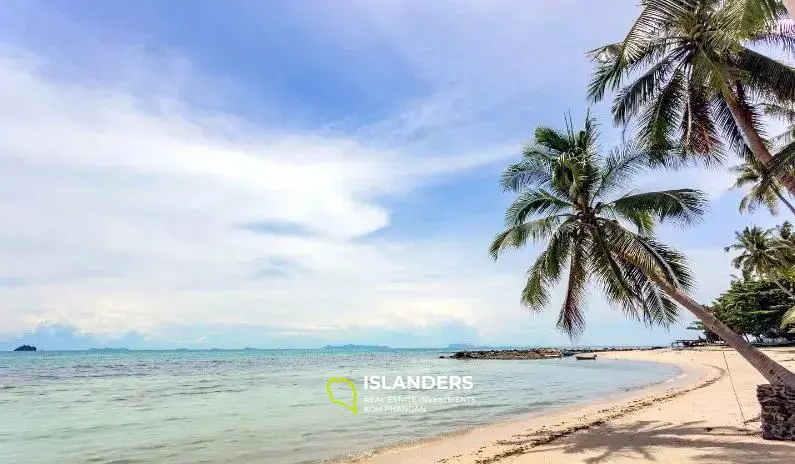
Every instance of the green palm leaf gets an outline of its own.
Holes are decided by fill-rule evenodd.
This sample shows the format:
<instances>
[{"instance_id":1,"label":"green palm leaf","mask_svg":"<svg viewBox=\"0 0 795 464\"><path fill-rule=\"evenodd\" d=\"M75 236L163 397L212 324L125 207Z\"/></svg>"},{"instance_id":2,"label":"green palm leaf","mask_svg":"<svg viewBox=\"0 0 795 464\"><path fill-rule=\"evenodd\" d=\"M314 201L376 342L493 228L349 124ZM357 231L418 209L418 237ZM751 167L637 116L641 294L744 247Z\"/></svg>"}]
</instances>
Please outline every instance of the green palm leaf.
<instances>
[{"instance_id":1,"label":"green palm leaf","mask_svg":"<svg viewBox=\"0 0 795 464\"><path fill-rule=\"evenodd\" d=\"M662 222L689 224L697 221L706 209L706 199L700 191L684 189L649 192L627 192L635 175L660 164L658 153L639 143L630 143L603 156L599 154L595 122L588 118L583 130L574 131L569 120L564 131L547 128L537 131L534 146L543 146L543 150L524 150L521 169L514 164L507 169L502 183L516 192L517 197L506 213L507 228L493 240L489 250L496 260L505 249L522 247L528 243L547 240L547 245L528 270L526 283L521 295L521 303L534 311L543 310L550 304L550 288L560 284L565 285L564 297L558 315L557 327L572 337L578 336L585 329L586 293L589 282L595 284L612 304L629 316L645 324L669 325L676 319L677 307L657 283L662 282L671 288L688 289L693 282L683 255L649 237L655 224ZM634 223L637 233L624 227L625 222Z\"/></svg>"},{"instance_id":2,"label":"green palm leaf","mask_svg":"<svg viewBox=\"0 0 795 464\"><path fill-rule=\"evenodd\" d=\"M622 40L593 50L588 54L596 63L587 96L593 101L600 101L609 90L616 93L612 109L615 123L635 130L643 143L650 147L663 147L669 152L678 147L682 160L710 164L722 162L726 151L738 153L746 159L754 158L769 167L791 193L795 194L795 178L791 174L795 167L795 147L783 152L776 170L769 164L772 156L766 145L760 141L764 136L762 122L753 105L760 97L776 104L795 104L795 68L766 55L753 47L773 47L795 56L795 28L778 22L785 14L780 2L772 0L643 0L641 12Z\"/></svg>"}]
</instances>

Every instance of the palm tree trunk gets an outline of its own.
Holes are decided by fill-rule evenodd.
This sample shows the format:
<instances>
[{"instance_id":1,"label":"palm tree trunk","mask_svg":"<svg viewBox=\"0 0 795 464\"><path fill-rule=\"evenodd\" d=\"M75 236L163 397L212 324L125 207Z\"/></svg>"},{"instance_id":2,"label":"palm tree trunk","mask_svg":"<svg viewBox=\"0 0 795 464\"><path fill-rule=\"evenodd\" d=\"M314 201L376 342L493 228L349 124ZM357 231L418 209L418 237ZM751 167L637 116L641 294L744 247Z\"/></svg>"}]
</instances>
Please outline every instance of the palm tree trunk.
<instances>
[{"instance_id":1,"label":"palm tree trunk","mask_svg":"<svg viewBox=\"0 0 795 464\"><path fill-rule=\"evenodd\" d=\"M788 207L791 212L795 215L795 208L781 193L778 189L774 187L774 192L779 199Z\"/></svg>"},{"instance_id":2,"label":"palm tree trunk","mask_svg":"<svg viewBox=\"0 0 795 464\"><path fill-rule=\"evenodd\" d=\"M705 307L688 296L684 292L669 285L664 281L653 275L648 276L675 301L690 311L710 330L716 334L745 359L767 379L771 384L795 387L795 374L773 360L748 342L740 335L736 333L719 320Z\"/></svg>"},{"instance_id":3,"label":"palm tree trunk","mask_svg":"<svg viewBox=\"0 0 795 464\"><path fill-rule=\"evenodd\" d=\"M770 277L774 284L778 286L781 290L788 294L791 298L795 299L795 294L791 291L782 285L779 280L775 277L770 276L772 277Z\"/></svg>"},{"instance_id":4,"label":"palm tree trunk","mask_svg":"<svg viewBox=\"0 0 795 464\"><path fill-rule=\"evenodd\" d=\"M764 140L754 126L746 110L742 107L738 101L737 95L726 84L722 89L723 96L732 114L733 118L742 132L751 151L759 162L768 169L773 161L773 157L765 144ZM795 195L795 177L786 172L783 172L776 175L776 176L785 188L793 195Z\"/></svg>"}]
</instances>

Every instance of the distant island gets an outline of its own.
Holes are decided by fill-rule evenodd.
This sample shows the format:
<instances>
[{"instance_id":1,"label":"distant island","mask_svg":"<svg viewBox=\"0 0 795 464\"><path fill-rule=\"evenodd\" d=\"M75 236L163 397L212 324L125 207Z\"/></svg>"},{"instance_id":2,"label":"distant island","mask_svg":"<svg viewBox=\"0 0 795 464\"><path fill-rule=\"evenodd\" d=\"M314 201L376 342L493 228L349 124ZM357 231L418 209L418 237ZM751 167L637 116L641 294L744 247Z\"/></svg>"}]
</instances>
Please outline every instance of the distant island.
<instances>
[{"instance_id":1,"label":"distant island","mask_svg":"<svg viewBox=\"0 0 795 464\"><path fill-rule=\"evenodd\" d=\"M462 350L485 349L513 349L517 347L505 345L493 346L495 345L479 345L464 343L458 343L454 344L449 344L446 349L451 350Z\"/></svg>"},{"instance_id":2,"label":"distant island","mask_svg":"<svg viewBox=\"0 0 795 464\"><path fill-rule=\"evenodd\" d=\"M347 349L370 350L392 350L392 348L387 346L377 345L365 345L349 344L344 345L326 345L323 349Z\"/></svg>"},{"instance_id":3,"label":"distant island","mask_svg":"<svg viewBox=\"0 0 795 464\"><path fill-rule=\"evenodd\" d=\"M449 344L446 349L453 350L468 350L476 348L479 346L475 345L466 343L457 343L455 344Z\"/></svg>"},{"instance_id":4,"label":"distant island","mask_svg":"<svg viewBox=\"0 0 795 464\"><path fill-rule=\"evenodd\" d=\"M14 350L15 352L17 351L21 352L24 351L28 351L32 352L37 351L37 348L35 346L27 345L21 345Z\"/></svg>"}]
</instances>

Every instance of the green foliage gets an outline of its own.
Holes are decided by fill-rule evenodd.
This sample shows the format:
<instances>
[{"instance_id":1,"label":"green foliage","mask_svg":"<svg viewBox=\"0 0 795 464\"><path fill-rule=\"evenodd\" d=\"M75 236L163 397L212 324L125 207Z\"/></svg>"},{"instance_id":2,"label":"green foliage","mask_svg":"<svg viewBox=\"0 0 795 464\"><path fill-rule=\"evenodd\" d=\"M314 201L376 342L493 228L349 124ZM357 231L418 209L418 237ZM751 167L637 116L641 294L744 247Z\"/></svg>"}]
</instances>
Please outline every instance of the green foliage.
<instances>
[{"instance_id":1,"label":"green foliage","mask_svg":"<svg viewBox=\"0 0 795 464\"><path fill-rule=\"evenodd\" d=\"M790 231L791 227L787 221L781 228L777 237L776 233L777 229L766 230L757 226L747 227L740 232L735 232L735 242L724 250L728 251L738 251L741 253L731 261L733 266L743 271L746 275L769 279L773 281L780 279L790 272L795 264L795 249ZM787 238L782 239L782 232Z\"/></svg>"},{"instance_id":2,"label":"green foliage","mask_svg":"<svg viewBox=\"0 0 795 464\"><path fill-rule=\"evenodd\" d=\"M716 299L712 306L712 310L716 317L738 333L752 335L758 339L763 336L774 337L784 335L788 332L780 327L783 316L795 305L795 299L776 284L770 281L760 280L741 281L734 281L728 290ZM790 281L782 281L782 285L790 291L795 290L795 284Z\"/></svg>"},{"instance_id":3,"label":"green foliage","mask_svg":"<svg viewBox=\"0 0 795 464\"><path fill-rule=\"evenodd\" d=\"M775 178L781 174L786 173L790 175L795 175L795 102L764 102L760 105L765 115L785 122L788 127L780 134L770 137L768 144L775 149L772 162L765 167L760 168L759 163L753 170L762 175L756 179L749 179L742 183L753 187L749 196L760 198L763 192L780 192L780 186ZM777 193L778 197L784 202L795 215L795 208L785 199L783 194ZM795 35L795 26L790 26L789 33ZM735 187L739 187L740 180L743 176L741 172ZM769 206L769 202L763 200L757 203ZM770 212L775 213L772 208Z\"/></svg>"},{"instance_id":4,"label":"green foliage","mask_svg":"<svg viewBox=\"0 0 795 464\"><path fill-rule=\"evenodd\" d=\"M753 279L768 281L777 287L779 291L784 293L792 302L778 318L781 328L795 324L795 291L790 283L795 282L795 234L791 223L787 221L772 229L764 229L754 226L735 233L735 243L725 249L739 251L739 255L733 259L732 263L736 268L741 269L744 277L743 281L731 283L732 285L744 283Z\"/></svg>"},{"instance_id":5,"label":"green foliage","mask_svg":"<svg viewBox=\"0 0 795 464\"><path fill-rule=\"evenodd\" d=\"M623 125L635 120L639 138L651 147L679 148L681 160L698 159L705 163L722 161L726 148L750 155L737 120L738 116L761 134L760 115L754 101L759 97L775 103L795 101L795 68L757 52L758 46L795 55L795 35L791 27L779 26L776 20L783 14L780 2L769 0L643 0L643 10L622 41L590 51L596 67L588 91L591 100L600 101L608 90L616 92L612 110L615 123Z\"/></svg>"},{"instance_id":6,"label":"green foliage","mask_svg":"<svg viewBox=\"0 0 795 464\"><path fill-rule=\"evenodd\" d=\"M605 154L598 151L596 122L587 117L583 129L576 132L569 120L565 132L542 126L536 130L534 143L525 147L521 160L505 170L501 180L502 188L517 195L505 215L506 229L494 239L489 251L496 260L507 248L520 248L529 241L546 243L546 247L531 266L521 298L523 304L535 311L543 310L549 302L549 289L565 278L566 289L557 324L558 328L574 338L585 328L586 285L590 281L600 288L610 302L623 309L624 313L647 324L670 325L676 318L677 306L657 284L661 283L669 289L688 289L693 283L684 255L653 238L652 233L656 223L669 222L687 225L699 220L708 205L705 196L697 190L681 189L639 193L631 190L632 177L659 164L660 151L637 143L631 143Z\"/></svg>"},{"instance_id":7,"label":"green foliage","mask_svg":"<svg viewBox=\"0 0 795 464\"><path fill-rule=\"evenodd\" d=\"M748 193L744 196L739 205L739 211L742 213L755 211L759 206L763 206L773 215L777 215L779 201L783 202L794 214L795 211L790 203L784 197L780 183L773 176L769 175L769 170L760 163L755 160L749 160L749 161L733 167L730 170L738 176L732 188L738 189L750 187Z\"/></svg>"},{"instance_id":8,"label":"green foliage","mask_svg":"<svg viewBox=\"0 0 795 464\"><path fill-rule=\"evenodd\" d=\"M702 332L706 341L711 342L715 342L721 339L714 333L710 330L700 321L696 320L686 327L689 330L696 330Z\"/></svg>"}]
</instances>

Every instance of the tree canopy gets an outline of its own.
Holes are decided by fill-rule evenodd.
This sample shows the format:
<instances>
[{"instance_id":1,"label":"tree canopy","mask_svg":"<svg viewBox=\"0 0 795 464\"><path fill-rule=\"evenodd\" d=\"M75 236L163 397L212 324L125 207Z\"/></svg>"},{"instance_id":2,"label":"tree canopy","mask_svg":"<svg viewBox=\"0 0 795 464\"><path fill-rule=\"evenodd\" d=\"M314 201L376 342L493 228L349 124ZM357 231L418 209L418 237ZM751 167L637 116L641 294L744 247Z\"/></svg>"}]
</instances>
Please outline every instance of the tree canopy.
<instances>
[{"instance_id":1,"label":"tree canopy","mask_svg":"<svg viewBox=\"0 0 795 464\"><path fill-rule=\"evenodd\" d=\"M506 249L523 247L528 240L549 242L531 268L520 300L532 310L543 310L549 302L549 289L561 280L563 272L568 267L566 294L559 314L558 328L572 336L578 335L585 326L586 286L589 280L597 285L612 303L621 308L628 315L649 324L669 325L676 319L677 307L671 297L660 289L660 285L677 290L690 288L691 276L683 255L652 236L656 224L662 222L689 224L699 220L706 207L706 198L700 191L689 189L637 192L630 189L633 177L650 167L650 153L640 144L627 144L606 154L598 150L596 121L587 117L583 129L575 130L570 120L565 131L544 127L536 128L535 142L525 148L521 161L507 168L502 179L503 188L517 195L505 214L506 230L494 239L489 251L495 259Z\"/></svg>"},{"instance_id":2,"label":"tree canopy","mask_svg":"<svg viewBox=\"0 0 795 464\"><path fill-rule=\"evenodd\" d=\"M734 281L728 290L718 297L711 306L713 314L736 332L741 334L754 336L758 341L763 336L772 338L782 336L789 338L795 338L795 334L788 334L788 327L781 328L782 317L795 305L795 301L787 292L771 281L761 280ZM781 283L791 290L795 290L795 283L788 281Z\"/></svg>"}]
</instances>

